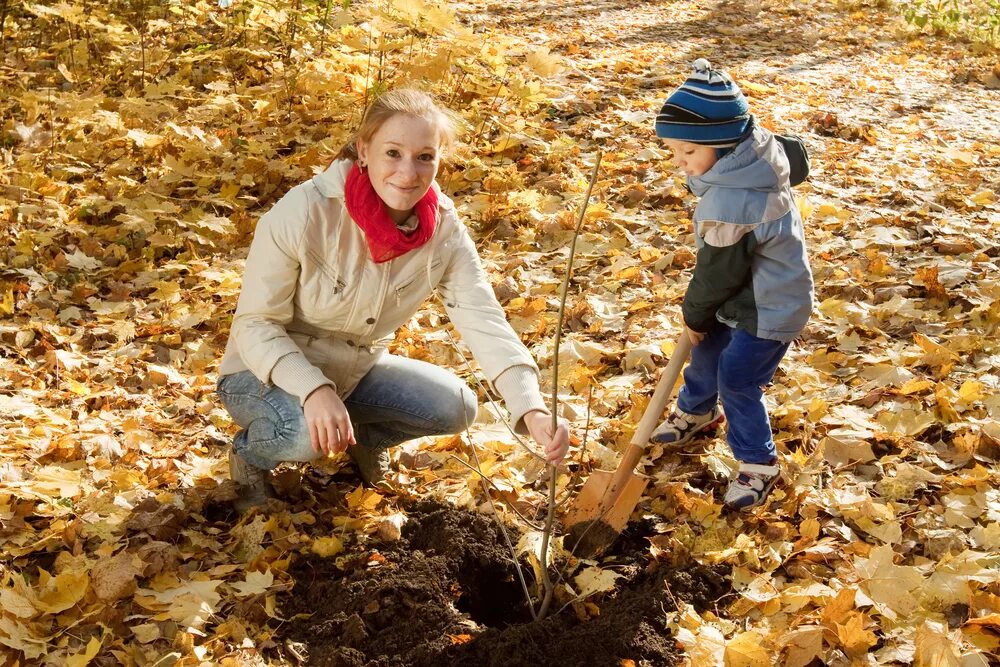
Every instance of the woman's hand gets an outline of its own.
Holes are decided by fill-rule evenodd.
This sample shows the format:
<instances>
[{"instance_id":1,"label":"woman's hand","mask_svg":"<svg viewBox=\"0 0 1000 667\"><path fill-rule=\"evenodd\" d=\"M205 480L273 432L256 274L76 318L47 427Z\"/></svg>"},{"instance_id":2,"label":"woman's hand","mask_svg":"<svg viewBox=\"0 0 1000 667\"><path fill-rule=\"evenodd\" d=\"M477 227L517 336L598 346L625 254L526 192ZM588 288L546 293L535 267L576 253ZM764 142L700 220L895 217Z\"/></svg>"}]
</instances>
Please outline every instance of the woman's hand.
<instances>
[{"instance_id":1,"label":"woman's hand","mask_svg":"<svg viewBox=\"0 0 1000 667\"><path fill-rule=\"evenodd\" d=\"M532 410L524 415L523 419L530 435L544 450L544 457L549 464L556 465L566 456L570 443L568 425L560 419L560 424L553 435L552 428L552 416L540 410Z\"/></svg>"},{"instance_id":2,"label":"woman's hand","mask_svg":"<svg viewBox=\"0 0 1000 667\"><path fill-rule=\"evenodd\" d=\"M345 451L349 445L356 444L353 429L347 409L331 385L324 385L312 392L307 398L303 407L312 447L317 453L326 454Z\"/></svg>"}]
</instances>

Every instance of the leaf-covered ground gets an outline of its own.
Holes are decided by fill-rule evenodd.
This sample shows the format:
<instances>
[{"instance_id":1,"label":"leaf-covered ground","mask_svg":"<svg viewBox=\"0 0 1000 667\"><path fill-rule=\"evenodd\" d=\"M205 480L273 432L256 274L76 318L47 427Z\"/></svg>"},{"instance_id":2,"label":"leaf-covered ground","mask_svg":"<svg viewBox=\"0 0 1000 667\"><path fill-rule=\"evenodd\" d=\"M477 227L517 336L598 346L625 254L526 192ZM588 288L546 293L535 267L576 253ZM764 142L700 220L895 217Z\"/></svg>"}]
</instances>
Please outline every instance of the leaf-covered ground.
<instances>
[{"instance_id":1,"label":"leaf-covered ground","mask_svg":"<svg viewBox=\"0 0 1000 667\"><path fill-rule=\"evenodd\" d=\"M101 4L69 1L0 4L0 240L0 645L10 664L262 664L287 660L279 601L293 583L289 573L304 554L358 556L374 538L393 538L406 518L400 503L424 495L467 508L489 508L476 467L491 479L498 510L525 531L544 505L542 472L497 420L488 400L471 435L408 444L397 453L399 498L360 489L340 458L280 474L284 505L241 519L231 514L225 460L233 428L212 393L253 223L285 190L324 166L350 131L373 88L419 78L464 117L465 141L442 179L464 212L510 319L551 378L553 333L572 224L597 149L604 151L601 176L578 248L560 361L562 406L580 441L558 483L563 502L592 467L612 467L629 438L679 326L679 304L693 260L687 194L651 131L654 113L697 56L733 74L766 127L803 136L813 155L812 180L798 189L817 281L818 311L768 391L786 478L767 506L746 516L723 512L718 496L733 463L721 437L683 454L652 449L643 464L654 482L635 517L650 526L648 558L728 566L737 595L704 612L684 605L664 619L694 665L865 664L982 665L1000 649L1000 397L1000 203L1000 58L994 51L908 32L886 3L559 1L441 5L415 0L341 5L156 2ZM397 351L446 364L476 383L462 346L432 302L396 338ZM569 595L613 586L612 569L571 562ZM595 592L577 614L598 614L613 592Z\"/></svg>"}]
</instances>

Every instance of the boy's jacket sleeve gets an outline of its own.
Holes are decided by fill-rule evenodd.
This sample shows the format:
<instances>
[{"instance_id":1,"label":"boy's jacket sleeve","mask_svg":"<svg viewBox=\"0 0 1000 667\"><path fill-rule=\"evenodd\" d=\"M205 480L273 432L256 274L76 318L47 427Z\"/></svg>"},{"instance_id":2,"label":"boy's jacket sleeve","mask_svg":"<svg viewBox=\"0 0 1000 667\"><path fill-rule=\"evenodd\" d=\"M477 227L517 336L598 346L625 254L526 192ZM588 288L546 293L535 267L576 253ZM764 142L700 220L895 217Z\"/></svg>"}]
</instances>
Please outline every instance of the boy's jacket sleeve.
<instances>
[{"instance_id":1,"label":"boy's jacket sleeve","mask_svg":"<svg viewBox=\"0 0 1000 667\"><path fill-rule=\"evenodd\" d=\"M752 279L751 269L756 241L753 231L757 225L743 225L712 221L700 222L700 233L704 242L698 250L694 272L682 305L682 311L686 325L696 332L707 332L715 325L717 309L751 283Z\"/></svg>"}]
</instances>

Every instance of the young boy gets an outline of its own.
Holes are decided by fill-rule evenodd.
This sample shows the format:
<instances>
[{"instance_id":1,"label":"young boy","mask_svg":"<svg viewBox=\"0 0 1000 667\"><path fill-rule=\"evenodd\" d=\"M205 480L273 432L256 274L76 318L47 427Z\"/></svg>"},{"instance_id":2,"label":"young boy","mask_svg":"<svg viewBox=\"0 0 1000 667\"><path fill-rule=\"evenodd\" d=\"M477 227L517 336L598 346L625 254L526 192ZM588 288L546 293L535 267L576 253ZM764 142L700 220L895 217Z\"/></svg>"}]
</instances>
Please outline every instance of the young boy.
<instances>
[{"instance_id":1,"label":"young boy","mask_svg":"<svg viewBox=\"0 0 1000 667\"><path fill-rule=\"evenodd\" d=\"M653 432L653 442L679 445L723 422L719 399L729 421L727 441L741 467L726 491L723 502L730 508L743 510L762 504L781 473L761 387L771 380L790 342L802 332L813 306L813 282L806 252L802 223L789 183L789 163L780 144L769 131L756 126L740 88L723 72L712 69L707 59L695 60L692 74L666 101L656 119L655 132L673 152L674 161L687 176L688 187L700 200L693 215L697 247L696 266L682 305L686 332L694 346L674 412Z\"/></svg>"}]
</instances>

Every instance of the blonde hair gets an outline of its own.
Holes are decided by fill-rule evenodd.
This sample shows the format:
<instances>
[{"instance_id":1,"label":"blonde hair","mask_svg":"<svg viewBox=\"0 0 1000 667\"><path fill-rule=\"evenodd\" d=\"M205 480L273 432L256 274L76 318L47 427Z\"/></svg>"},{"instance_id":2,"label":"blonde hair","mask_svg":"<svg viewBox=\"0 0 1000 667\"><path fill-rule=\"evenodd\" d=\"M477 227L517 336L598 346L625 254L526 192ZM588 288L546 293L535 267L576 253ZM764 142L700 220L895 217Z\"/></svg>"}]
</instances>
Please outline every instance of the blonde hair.
<instances>
[{"instance_id":1,"label":"blonde hair","mask_svg":"<svg viewBox=\"0 0 1000 667\"><path fill-rule=\"evenodd\" d=\"M458 118L454 112L438 105L428 93L410 88L401 88L388 91L379 96L368 108L357 131L339 152L336 159L357 159L356 143L360 140L368 143L374 135L389 119L400 113L423 119L436 128L439 140L439 152L445 154L456 141Z\"/></svg>"}]
</instances>

